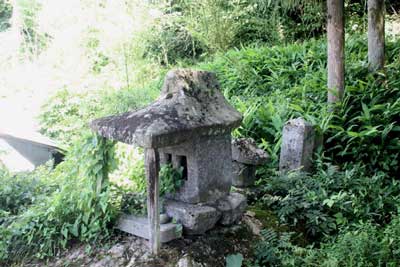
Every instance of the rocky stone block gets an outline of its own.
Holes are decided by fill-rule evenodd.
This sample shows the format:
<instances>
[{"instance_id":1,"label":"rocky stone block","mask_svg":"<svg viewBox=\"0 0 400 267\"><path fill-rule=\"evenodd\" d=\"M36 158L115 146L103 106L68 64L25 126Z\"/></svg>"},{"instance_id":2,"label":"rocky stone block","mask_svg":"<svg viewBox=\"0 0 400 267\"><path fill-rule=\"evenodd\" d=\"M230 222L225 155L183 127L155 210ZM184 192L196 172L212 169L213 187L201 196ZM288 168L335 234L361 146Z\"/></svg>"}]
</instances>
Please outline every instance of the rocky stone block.
<instances>
[{"instance_id":1,"label":"rocky stone block","mask_svg":"<svg viewBox=\"0 0 400 267\"><path fill-rule=\"evenodd\" d=\"M190 204L173 200L164 200L164 206L165 210L168 215L173 218L179 223L183 225L183 229L185 233L189 234L194 235L204 234L207 230L212 229L220 218L221 214L216 208L208 206L196 204Z\"/></svg>"},{"instance_id":2,"label":"rocky stone block","mask_svg":"<svg viewBox=\"0 0 400 267\"><path fill-rule=\"evenodd\" d=\"M223 225L230 225L238 221L242 216L246 209L247 205L247 200L245 196L239 193L232 192L227 196L217 201L216 206L217 210L221 212L222 215L220 220L219 223Z\"/></svg>"}]
</instances>

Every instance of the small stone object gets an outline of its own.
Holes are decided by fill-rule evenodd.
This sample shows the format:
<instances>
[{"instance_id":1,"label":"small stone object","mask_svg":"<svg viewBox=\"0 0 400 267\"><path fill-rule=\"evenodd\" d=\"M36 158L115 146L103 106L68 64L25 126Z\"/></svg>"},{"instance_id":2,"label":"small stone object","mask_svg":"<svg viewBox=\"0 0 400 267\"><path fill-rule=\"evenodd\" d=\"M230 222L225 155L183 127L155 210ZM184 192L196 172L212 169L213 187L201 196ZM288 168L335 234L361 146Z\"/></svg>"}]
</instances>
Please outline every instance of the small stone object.
<instances>
[{"instance_id":1,"label":"small stone object","mask_svg":"<svg viewBox=\"0 0 400 267\"><path fill-rule=\"evenodd\" d=\"M234 174L232 180L233 185L237 187L246 187L250 186L254 184L255 178L256 166L264 164L268 161L269 157L267 153L263 149L258 148L254 140L250 138L242 138L238 139L234 139L232 142L232 149L233 171Z\"/></svg>"},{"instance_id":2,"label":"small stone object","mask_svg":"<svg viewBox=\"0 0 400 267\"><path fill-rule=\"evenodd\" d=\"M179 261L178 260L177 267L202 267L205 266L197 262L188 255L184 255Z\"/></svg>"},{"instance_id":3,"label":"small stone object","mask_svg":"<svg viewBox=\"0 0 400 267\"><path fill-rule=\"evenodd\" d=\"M203 234L208 230L212 229L221 217L221 214L216 208L209 206L195 204L191 204L178 201L170 200L166 200L164 203L165 211L166 209L167 214L177 220L177 222L182 224L184 228L184 232L188 234L194 235L198 235Z\"/></svg>"},{"instance_id":4,"label":"small stone object","mask_svg":"<svg viewBox=\"0 0 400 267\"><path fill-rule=\"evenodd\" d=\"M239 193L232 192L227 196L218 200L216 207L218 211L220 211L222 215L220 220L219 223L223 225L230 225L236 222L241 218L247 207L247 200L245 196Z\"/></svg>"},{"instance_id":5,"label":"small stone object","mask_svg":"<svg viewBox=\"0 0 400 267\"><path fill-rule=\"evenodd\" d=\"M299 170L309 172L312 165L312 156L317 143L316 136L314 129L311 124L307 122L302 118L296 118L288 121L285 125L283 129L281 150L279 167L280 171L285 172L293 170Z\"/></svg>"},{"instance_id":6,"label":"small stone object","mask_svg":"<svg viewBox=\"0 0 400 267\"><path fill-rule=\"evenodd\" d=\"M114 258L118 258L122 257L126 249L126 247L122 244L116 243L118 244L116 244L108 251L108 255L109 254Z\"/></svg>"},{"instance_id":7,"label":"small stone object","mask_svg":"<svg viewBox=\"0 0 400 267\"><path fill-rule=\"evenodd\" d=\"M171 219L167 214L163 213L164 214L160 214L160 224L165 224L170 222L171 220Z\"/></svg>"},{"instance_id":8,"label":"small stone object","mask_svg":"<svg viewBox=\"0 0 400 267\"><path fill-rule=\"evenodd\" d=\"M146 239L150 239L150 227L148 219L144 217L139 217L131 215L127 215L123 214L120 218L117 224L117 229L121 230ZM175 239L181 238L182 234L182 226L178 224L170 223L160 224L160 242L165 243Z\"/></svg>"}]
</instances>

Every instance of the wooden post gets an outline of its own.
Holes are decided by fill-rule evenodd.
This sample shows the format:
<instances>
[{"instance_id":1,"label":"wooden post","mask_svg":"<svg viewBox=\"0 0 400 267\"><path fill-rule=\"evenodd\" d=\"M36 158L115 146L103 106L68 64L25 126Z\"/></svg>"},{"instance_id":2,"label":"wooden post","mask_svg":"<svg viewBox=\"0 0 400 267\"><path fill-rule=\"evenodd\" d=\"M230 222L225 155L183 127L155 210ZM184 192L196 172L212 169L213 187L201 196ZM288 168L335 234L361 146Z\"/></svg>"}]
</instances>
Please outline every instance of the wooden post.
<instances>
[{"instance_id":1,"label":"wooden post","mask_svg":"<svg viewBox=\"0 0 400 267\"><path fill-rule=\"evenodd\" d=\"M147 204L148 216L150 228L150 249L153 254L158 255L160 248L160 218L159 209L160 211L159 202L159 177L160 161L159 154L157 149L145 149L145 164L147 183L147 190L148 194L147 199Z\"/></svg>"},{"instance_id":2,"label":"wooden post","mask_svg":"<svg viewBox=\"0 0 400 267\"><path fill-rule=\"evenodd\" d=\"M369 68L372 72L384 68L385 48L385 33L384 27L385 5L384 0L368 0L368 56Z\"/></svg>"},{"instance_id":3,"label":"wooden post","mask_svg":"<svg viewBox=\"0 0 400 267\"><path fill-rule=\"evenodd\" d=\"M344 0L327 0L327 20L328 60L328 103L334 103L341 100L344 92L344 44L345 40L344 35Z\"/></svg>"}]
</instances>

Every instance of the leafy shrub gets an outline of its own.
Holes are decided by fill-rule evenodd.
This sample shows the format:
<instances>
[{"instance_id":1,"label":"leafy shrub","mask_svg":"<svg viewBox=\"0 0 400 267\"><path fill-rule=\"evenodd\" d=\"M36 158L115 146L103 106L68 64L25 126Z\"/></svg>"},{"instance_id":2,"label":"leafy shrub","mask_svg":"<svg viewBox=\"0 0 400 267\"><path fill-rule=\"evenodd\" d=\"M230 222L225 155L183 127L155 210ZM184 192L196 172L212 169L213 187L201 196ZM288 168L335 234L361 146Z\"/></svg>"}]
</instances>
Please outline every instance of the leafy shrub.
<instances>
[{"instance_id":1,"label":"leafy shrub","mask_svg":"<svg viewBox=\"0 0 400 267\"><path fill-rule=\"evenodd\" d=\"M6 262L28 254L36 253L35 256L40 258L57 255L60 249L64 248L73 240L78 240L84 242L95 242L108 236L110 230L108 226L115 216L115 210L110 199L110 191L108 179L108 174L113 164L112 156L113 144L97 137L86 137L83 141L76 144L73 151L68 154L65 161L57 166L55 171L51 173L51 179L60 181L60 189L40 201L19 215L12 223L1 228L0 243L0 261Z\"/></svg>"},{"instance_id":2,"label":"leafy shrub","mask_svg":"<svg viewBox=\"0 0 400 267\"><path fill-rule=\"evenodd\" d=\"M162 166L161 165L160 174L159 172L161 186L160 184L160 196L164 196L166 194L174 194L182 185L183 181L182 176L183 178L183 167L175 168L171 164L167 164Z\"/></svg>"},{"instance_id":3,"label":"leafy shrub","mask_svg":"<svg viewBox=\"0 0 400 267\"><path fill-rule=\"evenodd\" d=\"M396 211L396 203L400 197L399 190L399 182L394 179L390 179L383 173L369 174L365 167L355 166L344 171L339 171L336 166L328 165L323 168L319 167L315 174L308 175L303 173L292 173L264 179L264 194L261 198L259 203L264 203L264 207L275 210L281 222L289 225L302 232L309 238L314 241L327 235L336 233L339 228L360 221L372 221L376 223L385 224L390 218L390 214ZM385 192L384 198L381 192Z\"/></svg>"},{"instance_id":4,"label":"leafy shrub","mask_svg":"<svg viewBox=\"0 0 400 267\"><path fill-rule=\"evenodd\" d=\"M204 44L201 42L187 30L184 23L179 15L169 14L153 27L147 34L146 40L147 44L145 50L145 57L156 58L159 63L166 65L175 64L181 60L189 60L193 61L200 57L205 51Z\"/></svg>"},{"instance_id":5,"label":"leafy shrub","mask_svg":"<svg viewBox=\"0 0 400 267\"><path fill-rule=\"evenodd\" d=\"M42 196L50 194L54 189L53 181L49 181L45 178L49 175L51 166L42 166L34 171L33 173L11 174L6 170L0 168L0 211L4 212L8 215L16 215L34 203L39 201ZM0 214L0 225L2 216Z\"/></svg>"},{"instance_id":6,"label":"leafy shrub","mask_svg":"<svg viewBox=\"0 0 400 267\"><path fill-rule=\"evenodd\" d=\"M10 3L7 1L3 0L1 1L0 2L0 32L1 32L7 29L11 26L10 21L12 14L12 7Z\"/></svg>"}]
</instances>

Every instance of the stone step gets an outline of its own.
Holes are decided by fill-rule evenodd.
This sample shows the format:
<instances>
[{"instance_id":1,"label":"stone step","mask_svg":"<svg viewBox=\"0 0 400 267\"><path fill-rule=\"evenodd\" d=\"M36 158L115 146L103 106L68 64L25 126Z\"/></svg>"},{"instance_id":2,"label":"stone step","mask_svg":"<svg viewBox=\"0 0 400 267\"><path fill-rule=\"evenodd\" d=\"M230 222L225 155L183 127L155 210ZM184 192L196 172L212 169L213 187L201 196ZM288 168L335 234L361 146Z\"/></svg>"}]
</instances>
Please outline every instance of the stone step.
<instances>
[{"instance_id":1,"label":"stone step","mask_svg":"<svg viewBox=\"0 0 400 267\"><path fill-rule=\"evenodd\" d=\"M123 214L119 219L116 228L120 230L134 235L149 240L150 236L150 227L149 222L147 217L141 217L127 214ZM160 224L160 242L164 243L180 238L182 235L182 225L174 223L168 223L164 224Z\"/></svg>"}]
</instances>

